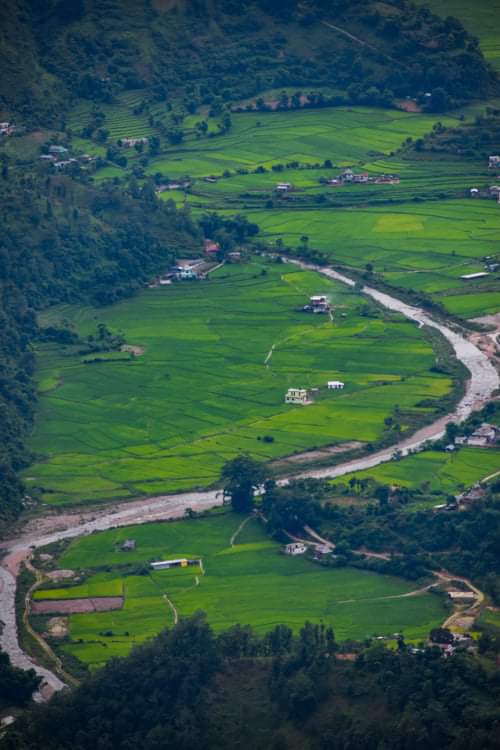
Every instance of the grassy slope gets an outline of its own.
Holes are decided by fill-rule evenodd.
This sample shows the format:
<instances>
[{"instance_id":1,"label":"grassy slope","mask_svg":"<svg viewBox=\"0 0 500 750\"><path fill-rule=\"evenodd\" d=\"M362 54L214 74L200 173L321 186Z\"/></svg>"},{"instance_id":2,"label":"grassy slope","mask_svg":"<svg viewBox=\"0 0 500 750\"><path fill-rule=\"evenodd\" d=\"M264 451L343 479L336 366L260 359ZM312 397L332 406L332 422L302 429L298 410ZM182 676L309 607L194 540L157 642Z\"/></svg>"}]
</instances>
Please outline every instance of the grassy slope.
<instances>
[{"instance_id":1,"label":"grassy slope","mask_svg":"<svg viewBox=\"0 0 500 750\"><path fill-rule=\"evenodd\" d=\"M395 599L384 598L402 594L416 588L415 584L393 578L347 568L330 570L319 567L304 558L290 558L279 554L279 545L269 540L256 519L248 523L231 549L228 541L243 519L231 514L196 521L149 525L109 531L74 541L59 562L60 566L75 568L103 565L111 566L126 563L144 563L154 558L186 556L202 556L205 575L197 568L159 572L146 576L121 577L118 570L91 578L86 591L103 595L115 595L122 585L126 603L122 611L87 615L71 615L71 644L66 647L73 655L94 666L113 656L126 654L132 646L171 623L172 614L163 596L166 592L181 616L190 614L201 608L207 612L209 622L218 630L238 622L251 624L261 634L280 622L298 629L306 619L332 624L339 639L360 638L373 634L403 632L410 638L420 638L443 618L445 610L439 598L433 595ZM117 552L117 547L124 538L136 538L138 548L130 553ZM50 597L85 594L80 586L73 594L71 588L37 594ZM103 631L113 631L113 636L102 636Z\"/></svg>"},{"instance_id":2,"label":"grassy slope","mask_svg":"<svg viewBox=\"0 0 500 750\"><path fill-rule=\"evenodd\" d=\"M263 461L314 446L352 440L373 441L382 435L385 417L391 413L395 403L415 416L426 414L426 408L414 408L424 398L438 399L449 391L450 379L428 371L435 361L431 348L414 326L397 318L384 320L359 316L358 306L363 300L341 285L288 266L256 263L226 267L209 281L144 292L136 298L104 310L64 307L44 316L47 324L62 316L73 320L83 332L93 330L101 319L114 330L123 330L129 344L145 346L145 355L130 361L84 365L77 356L49 348L40 352L39 379L43 390L32 446L42 459L28 470L29 482L56 493L44 495L48 502L71 502L141 493L151 494L213 483L224 461L244 449ZM295 311L314 293L327 292L338 309L334 323L321 316L306 316ZM324 387L316 403L305 408L285 406L283 396L290 386ZM348 383L342 394L325 391L326 380L340 377ZM273 344L275 349L266 368L265 360ZM272 444L257 439L272 434Z\"/></svg>"}]
</instances>

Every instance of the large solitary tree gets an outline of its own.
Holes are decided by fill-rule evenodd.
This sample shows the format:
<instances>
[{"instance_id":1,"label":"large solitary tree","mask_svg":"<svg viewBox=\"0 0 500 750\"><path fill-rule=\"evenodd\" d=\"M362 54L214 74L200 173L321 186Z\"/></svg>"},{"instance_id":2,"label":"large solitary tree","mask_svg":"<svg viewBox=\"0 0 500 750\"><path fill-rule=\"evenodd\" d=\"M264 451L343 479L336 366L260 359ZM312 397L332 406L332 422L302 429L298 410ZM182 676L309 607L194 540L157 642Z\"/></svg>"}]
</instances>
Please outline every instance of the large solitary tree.
<instances>
[{"instance_id":1,"label":"large solitary tree","mask_svg":"<svg viewBox=\"0 0 500 750\"><path fill-rule=\"evenodd\" d=\"M265 472L262 464L256 461L247 454L242 454L227 462L222 469L221 476L224 482L224 495L230 499L233 509L237 512L247 512L252 509L254 501L254 491L265 481Z\"/></svg>"}]
</instances>

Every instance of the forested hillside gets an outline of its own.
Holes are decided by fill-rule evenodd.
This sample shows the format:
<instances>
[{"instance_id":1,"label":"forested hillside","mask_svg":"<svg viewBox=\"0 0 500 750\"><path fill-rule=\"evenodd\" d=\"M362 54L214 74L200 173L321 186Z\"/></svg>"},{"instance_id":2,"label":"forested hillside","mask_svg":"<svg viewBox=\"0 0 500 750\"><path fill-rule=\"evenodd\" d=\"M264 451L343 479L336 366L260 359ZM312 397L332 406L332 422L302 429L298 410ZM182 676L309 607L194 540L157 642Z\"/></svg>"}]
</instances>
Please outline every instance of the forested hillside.
<instances>
[{"instance_id":1,"label":"forested hillside","mask_svg":"<svg viewBox=\"0 0 500 750\"><path fill-rule=\"evenodd\" d=\"M402 640L396 652L374 642L357 657L335 658L338 648L333 631L306 623L297 637L285 626L278 626L263 638L258 638L249 627L237 626L216 636L200 616L194 616L133 653L128 659L114 660L88 680L77 690L55 697L47 708L37 708L18 721L1 746L8 750L127 750L131 748L185 750L228 750L241 746L264 750L422 750L435 747L444 750L493 750L498 747L498 679L477 660L463 653L445 661L436 647L417 654L408 653Z\"/></svg>"},{"instance_id":2,"label":"forested hillside","mask_svg":"<svg viewBox=\"0 0 500 750\"><path fill-rule=\"evenodd\" d=\"M216 105L250 96L271 87L323 85L348 94L353 101L366 97L373 103L388 102L394 97L414 96L439 89L436 107L489 94L497 87L496 79L480 52L477 40L469 36L459 21L450 17L445 20L404 0L387 0L383 3L368 0L274 0L268 3L261 0L177 0L169 3L153 0L5 0L0 11L0 53L7 62L0 78L0 107L23 118L24 123L60 126L68 109L78 97L109 102L117 93L129 89L144 89L146 97L162 101L179 100L193 113L198 105Z\"/></svg>"},{"instance_id":3,"label":"forested hillside","mask_svg":"<svg viewBox=\"0 0 500 750\"><path fill-rule=\"evenodd\" d=\"M171 205L158 203L153 192L145 189L134 197L111 186L99 189L75 182L68 177L42 179L35 176L15 177L5 165L0 182L0 212L2 225L10 228L0 239L0 522L13 518L20 511L23 488L15 473L29 461L23 440L32 423L36 396L32 378L34 367L33 343L40 335L57 337L63 344L70 331L39 331L36 320L36 311L54 303L86 300L100 306L132 294L153 273L168 266L177 254L188 255L199 245L198 233L188 217Z\"/></svg>"}]
</instances>

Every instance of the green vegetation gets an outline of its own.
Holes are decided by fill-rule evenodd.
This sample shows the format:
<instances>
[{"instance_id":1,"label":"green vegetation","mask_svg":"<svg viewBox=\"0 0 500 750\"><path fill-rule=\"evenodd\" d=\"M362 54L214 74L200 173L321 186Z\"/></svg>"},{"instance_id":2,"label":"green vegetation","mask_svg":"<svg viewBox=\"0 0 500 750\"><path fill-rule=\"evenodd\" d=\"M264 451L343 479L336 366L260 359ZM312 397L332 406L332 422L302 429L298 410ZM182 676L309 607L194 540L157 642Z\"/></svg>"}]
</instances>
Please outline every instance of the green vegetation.
<instances>
[{"instance_id":1,"label":"green vegetation","mask_svg":"<svg viewBox=\"0 0 500 750\"><path fill-rule=\"evenodd\" d=\"M12 666L8 654L0 652L0 711L4 711L15 706L24 706L30 701L33 691L39 687L40 683L40 679L36 674L34 670L22 670Z\"/></svg>"},{"instance_id":2,"label":"green vegetation","mask_svg":"<svg viewBox=\"0 0 500 750\"><path fill-rule=\"evenodd\" d=\"M438 491L442 495L459 493L463 488L468 487L496 472L499 466L500 452L494 449L465 447L452 453L440 451L427 451L395 461L380 465L375 468L342 477L342 482L348 482L353 476L358 480L371 478L382 484L393 485L414 489L425 486L427 490ZM439 502L434 497L434 503Z\"/></svg>"},{"instance_id":3,"label":"green vegetation","mask_svg":"<svg viewBox=\"0 0 500 750\"><path fill-rule=\"evenodd\" d=\"M174 284L169 287L144 291L134 298L100 310L74 306L56 307L41 316L43 326L59 326L62 320L70 321L82 335L91 332L100 320L112 331L121 331L129 344L143 346L144 354L127 361L83 364L72 347L45 345L39 348L38 376L42 384L58 382L57 388L41 393L38 417L30 446L39 459L27 472L27 485L41 489L45 502L67 503L155 493L209 485L217 479L223 462L244 450L259 460L267 460L316 446L355 440L370 442L397 435L383 424L397 403L400 413L398 429L403 432L439 410L452 385L448 376L432 371L436 357L421 331L399 316L386 315L343 285L287 265L256 260L244 265L229 265L211 275L209 281ZM333 319L298 312L312 294L327 293L335 310ZM289 387L320 388L311 406L286 406L284 396ZM326 382L333 377L341 377L348 384L341 394L326 390Z\"/></svg>"},{"instance_id":4,"label":"green vegetation","mask_svg":"<svg viewBox=\"0 0 500 750\"><path fill-rule=\"evenodd\" d=\"M472 4L466 0L425 0L425 5L438 15L445 17L452 16L458 19L470 33L479 39L481 48L487 60L498 70L500 69L500 0L478 0Z\"/></svg>"},{"instance_id":5,"label":"green vegetation","mask_svg":"<svg viewBox=\"0 0 500 750\"><path fill-rule=\"evenodd\" d=\"M130 6L111 0L104 5L96 0L86 3L69 0L52 0L23 13L21 0L9 0L2 6L2 54L13 62L2 78L0 101L2 108L22 114L28 120L60 125L70 105L76 98L108 103L121 93L140 90L146 101L162 105L164 118L152 115L169 138L176 133L177 123L172 118L172 100L192 115L200 105L219 112L226 102L257 96L268 89L295 86L332 88L344 92L347 100L375 104L428 91L434 93L430 105L438 112L451 101L461 101L494 92L496 83L480 51L457 21L441 20L427 10L390 0L382 6L373 0L351 2L312 0L308 2L264 3L259 0L247 0L238 6L238 14L231 0L208 2L152 3L142 0Z\"/></svg>"},{"instance_id":6,"label":"green vegetation","mask_svg":"<svg viewBox=\"0 0 500 750\"><path fill-rule=\"evenodd\" d=\"M25 436L32 426L36 395L32 378L35 366L33 344L35 340L58 342L59 346L71 346L84 354L114 348L120 341L101 339L91 347L63 325L40 330L36 321L36 311L56 303L80 300L99 305L130 296L146 279L172 261L182 248L183 254L191 254L200 242L198 232L187 217L172 206L164 206L141 195L134 197L107 187L101 190L64 178L19 177L4 164L0 178L0 198L2 223L10 228L0 238L0 263L2 270L0 281L0 352L2 363L0 370L0 527L21 510L24 491L16 473L32 459L24 444ZM60 381L49 378L41 383L42 390L56 388ZM86 333L96 335L96 325Z\"/></svg>"},{"instance_id":7,"label":"green vegetation","mask_svg":"<svg viewBox=\"0 0 500 750\"><path fill-rule=\"evenodd\" d=\"M421 638L445 617L445 609L438 596L427 594L417 597L398 598L417 586L394 578L349 568L325 569L304 558L293 558L280 554L280 546L267 537L259 521L252 517L231 545L230 541L245 517L228 513L205 519L131 527L96 534L73 542L57 563L62 566L85 571L89 577L85 584L61 589L39 590L35 599L74 598L81 596L117 596L123 591L125 599L123 610L101 613L70 615L70 642L63 648L90 666L100 665L114 655L127 654L132 646L157 633L173 621L166 595L182 617L204 609L212 626L218 631L238 622L251 624L261 635L282 622L297 631L305 619L332 625L339 639L362 639L371 635L403 632L410 638ZM146 566L152 559L175 559L181 557L202 560L203 566L152 572ZM136 551L121 552L120 545L127 537L136 540ZM92 575L92 570L104 568L110 572Z\"/></svg>"},{"instance_id":8,"label":"green vegetation","mask_svg":"<svg viewBox=\"0 0 500 750\"><path fill-rule=\"evenodd\" d=\"M442 659L437 649L429 648L417 656L407 652L404 643L394 652L375 642L359 651L355 663L335 658L339 647L331 630L306 624L295 638L285 626L260 639L250 628L235 627L223 633L214 633L199 616L183 622L134 652L126 660L116 660L85 681L79 689L58 695L45 707L34 710L18 721L3 744L7 750L37 750L42 745L47 750L94 750L97 744L115 750L129 746L152 750L161 747L188 750L231 750L243 741L256 750L287 748L291 750L317 750L331 746L332 736L339 750L355 747L363 750L438 747L442 750L497 750L499 684L493 662L458 653L453 659Z\"/></svg>"}]
</instances>

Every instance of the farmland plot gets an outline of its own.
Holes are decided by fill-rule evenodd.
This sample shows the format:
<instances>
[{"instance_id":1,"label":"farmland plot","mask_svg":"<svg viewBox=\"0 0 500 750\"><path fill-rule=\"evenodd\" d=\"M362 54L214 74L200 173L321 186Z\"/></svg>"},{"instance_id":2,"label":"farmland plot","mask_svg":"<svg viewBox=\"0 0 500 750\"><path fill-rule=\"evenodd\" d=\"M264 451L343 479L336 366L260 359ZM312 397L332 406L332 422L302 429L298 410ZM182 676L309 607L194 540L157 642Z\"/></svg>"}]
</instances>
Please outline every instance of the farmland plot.
<instances>
[{"instance_id":1,"label":"farmland plot","mask_svg":"<svg viewBox=\"0 0 500 750\"><path fill-rule=\"evenodd\" d=\"M98 311L89 308L61 307L44 314L46 325L64 318L73 322L82 334L94 332L99 321L115 331L123 331L128 344L142 346L144 354L126 361L109 360L88 364L71 351L46 346L40 351L38 376L42 392L38 417L31 445L39 460L26 472L28 485L41 488L45 501L56 504L104 500L111 498L154 494L209 485L216 481L223 463L243 450L264 461L320 446L350 441L373 442L385 434L385 419L399 407L403 432L418 420L430 416L451 387L450 378L432 369L436 358L424 335L413 324L382 312L344 286L313 273L282 264L255 261L246 265L224 267L207 281L172 285L166 289L146 290L134 299ZM334 309L333 321L326 315L309 315L298 311L315 292L329 295ZM310 406L290 406L283 402L288 387L319 388ZM325 382L332 378L347 382L343 392L327 391Z\"/></svg>"},{"instance_id":2,"label":"farmland plot","mask_svg":"<svg viewBox=\"0 0 500 750\"><path fill-rule=\"evenodd\" d=\"M98 590L103 597L122 590L125 598L123 609L113 611L74 615L70 616L70 641L65 647L69 652L92 667L97 666L113 656L126 654L134 644L142 642L173 622L173 605L179 616L188 615L203 608L212 627L219 631L238 622L252 625L258 633L263 633L282 622L297 630L308 620L333 626L338 640L404 632L407 638L420 638L443 619L445 608L439 596L428 593L407 597L403 596L419 586L396 578L348 568L328 569L316 565L309 560L281 555L279 545L266 536L257 519L252 519L230 547L229 541L241 522L241 517L227 513L200 520L157 524L112 530L74 541L58 563L66 567L111 566L111 573L91 575L87 584L89 592ZM139 568L152 560L185 557L203 558L203 571L198 567L181 568L140 575L124 573L123 565ZM36 601L43 601L45 597L67 598L84 593L80 585L72 595L72 588L38 592ZM137 546L131 553L119 551L124 538L135 538Z\"/></svg>"}]
</instances>

